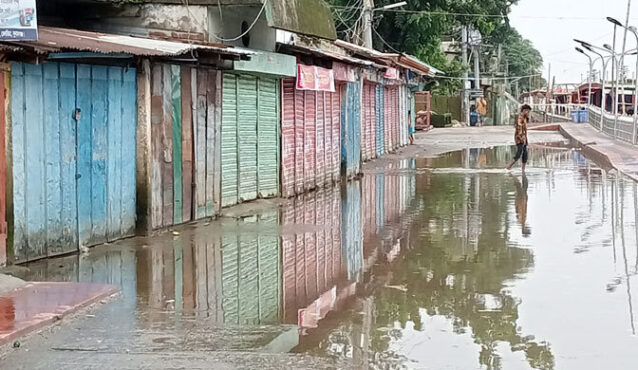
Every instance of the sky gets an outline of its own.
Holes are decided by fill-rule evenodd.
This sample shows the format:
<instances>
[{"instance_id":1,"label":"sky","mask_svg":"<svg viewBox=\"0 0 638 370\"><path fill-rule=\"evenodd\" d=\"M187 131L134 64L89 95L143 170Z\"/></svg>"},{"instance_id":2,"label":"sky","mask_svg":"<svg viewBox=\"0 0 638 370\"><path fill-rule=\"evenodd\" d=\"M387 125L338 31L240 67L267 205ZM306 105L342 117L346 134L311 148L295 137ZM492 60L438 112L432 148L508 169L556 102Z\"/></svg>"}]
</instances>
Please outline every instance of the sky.
<instances>
[{"instance_id":1,"label":"sky","mask_svg":"<svg viewBox=\"0 0 638 370\"><path fill-rule=\"evenodd\" d=\"M601 46L606 43L612 44L613 32L613 25L605 19L608 15L625 23L628 0L519 0L518 5L514 6L510 17L511 23L526 38L532 41L535 46L542 54L545 62L543 77L547 78L550 62L552 76L556 76L556 83L578 83L585 77L589 67L587 58L573 49L576 45L573 39L577 38ZM638 0L633 0L630 19L630 25L638 25ZM632 34L628 34L627 41L627 49L632 49L636 47L636 39ZM630 77L634 74L636 61L634 56L625 63L630 69ZM622 45L622 33L619 33L617 44L619 50ZM599 63L596 69L601 68Z\"/></svg>"}]
</instances>

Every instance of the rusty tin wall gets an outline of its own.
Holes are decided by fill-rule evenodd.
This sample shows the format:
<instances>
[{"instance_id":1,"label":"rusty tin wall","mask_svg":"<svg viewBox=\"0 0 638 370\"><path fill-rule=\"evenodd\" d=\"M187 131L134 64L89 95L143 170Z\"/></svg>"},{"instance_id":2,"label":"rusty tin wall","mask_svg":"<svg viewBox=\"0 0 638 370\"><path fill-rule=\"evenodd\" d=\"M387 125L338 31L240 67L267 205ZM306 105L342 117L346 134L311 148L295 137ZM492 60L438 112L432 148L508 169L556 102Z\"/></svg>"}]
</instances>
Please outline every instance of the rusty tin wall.
<instances>
[{"instance_id":1,"label":"rusty tin wall","mask_svg":"<svg viewBox=\"0 0 638 370\"><path fill-rule=\"evenodd\" d=\"M153 229L157 229L213 216L220 207L219 190L219 127L221 120L221 73L211 69L162 64L158 63L152 66L151 92L151 152L151 224Z\"/></svg>"}]
</instances>

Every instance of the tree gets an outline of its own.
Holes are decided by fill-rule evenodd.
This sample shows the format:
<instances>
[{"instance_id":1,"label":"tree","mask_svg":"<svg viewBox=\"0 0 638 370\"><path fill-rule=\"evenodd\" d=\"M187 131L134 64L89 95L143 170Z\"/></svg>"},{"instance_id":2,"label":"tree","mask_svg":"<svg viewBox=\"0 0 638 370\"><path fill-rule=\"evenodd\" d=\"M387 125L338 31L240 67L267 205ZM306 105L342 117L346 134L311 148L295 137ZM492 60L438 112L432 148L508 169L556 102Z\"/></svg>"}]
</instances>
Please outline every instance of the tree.
<instances>
[{"instance_id":1,"label":"tree","mask_svg":"<svg viewBox=\"0 0 638 370\"><path fill-rule=\"evenodd\" d=\"M375 49L386 51L401 51L411 54L445 72L448 77L459 77L467 66L463 66L458 58L452 59L448 58L441 48L443 38L453 37L458 40L461 26L470 26L479 31L489 43L502 44L511 75L524 75L536 73L542 65L542 57L529 41L522 38L516 30L510 26L507 18L511 7L519 0L409 0L408 5L397 11L380 12L375 14ZM362 30L361 1L353 0L328 0L335 8L335 18L340 36L357 42L358 33ZM450 92L458 89L460 84L459 80L445 80L436 87L442 92ZM375 5L379 7L397 2L394 0L376 0Z\"/></svg>"}]
</instances>

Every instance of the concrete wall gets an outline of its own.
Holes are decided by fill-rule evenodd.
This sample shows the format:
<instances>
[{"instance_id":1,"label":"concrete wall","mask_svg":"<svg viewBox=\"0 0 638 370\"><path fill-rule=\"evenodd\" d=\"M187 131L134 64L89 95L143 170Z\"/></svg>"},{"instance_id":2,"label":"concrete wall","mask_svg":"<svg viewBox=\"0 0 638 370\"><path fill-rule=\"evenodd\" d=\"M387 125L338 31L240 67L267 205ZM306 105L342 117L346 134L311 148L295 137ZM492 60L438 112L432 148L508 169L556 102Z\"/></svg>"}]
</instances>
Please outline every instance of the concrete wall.
<instances>
[{"instance_id":1,"label":"concrete wall","mask_svg":"<svg viewBox=\"0 0 638 370\"><path fill-rule=\"evenodd\" d=\"M195 6L148 4L142 5L126 5L106 7L102 5L96 6L87 5L87 15L76 22L85 28L108 33L125 34L134 34L146 36L165 37L180 39L200 40L204 41L208 39L208 11L206 6Z\"/></svg>"},{"instance_id":2,"label":"concrete wall","mask_svg":"<svg viewBox=\"0 0 638 370\"><path fill-rule=\"evenodd\" d=\"M246 22L249 27L258 15L262 6L222 6L221 15L218 7L212 6L208 8L209 41L217 43L222 42L219 38L224 39L232 39L242 34L242 23ZM264 11L259 18L253 29L249 32L250 40L249 45L244 45L241 39L234 41L223 42L225 44L241 47L247 47L260 50L269 51L275 51L277 36L277 31L269 26L266 17L266 12Z\"/></svg>"}]
</instances>

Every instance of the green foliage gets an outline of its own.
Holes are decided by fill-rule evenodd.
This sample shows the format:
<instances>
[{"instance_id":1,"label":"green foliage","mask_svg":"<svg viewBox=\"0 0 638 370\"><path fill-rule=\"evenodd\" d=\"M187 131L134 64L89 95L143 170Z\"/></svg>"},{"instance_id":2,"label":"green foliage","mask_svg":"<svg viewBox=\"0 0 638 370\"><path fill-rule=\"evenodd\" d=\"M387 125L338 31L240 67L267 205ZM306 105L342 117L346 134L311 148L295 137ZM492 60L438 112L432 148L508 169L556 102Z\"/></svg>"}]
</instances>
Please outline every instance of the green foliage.
<instances>
[{"instance_id":1,"label":"green foliage","mask_svg":"<svg viewBox=\"0 0 638 370\"><path fill-rule=\"evenodd\" d=\"M452 36L458 39L460 34L460 26L470 26L480 31L488 43L502 44L511 75L525 75L537 73L542 65L542 58L540 54L529 41L522 38L518 32L509 25L507 17L512 6L520 0L408 0L408 5L398 11L380 12L375 14L375 28L379 34L375 35L375 49L386 51L397 50L411 54L445 72L448 77L460 77L467 66L463 66L458 59L449 60L441 47L442 39ZM342 37L356 35L361 29L361 9L355 6L361 3L356 0L328 0L332 5L346 7L335 11L338 29ZM442 94L452 94L460 89L460 81L446 78L430 88ZM374 6L378 7L395 3L399 0L376 0ZM529 80L521 81L524 87L529 87Z\"/></svg>"}]
</instances>

